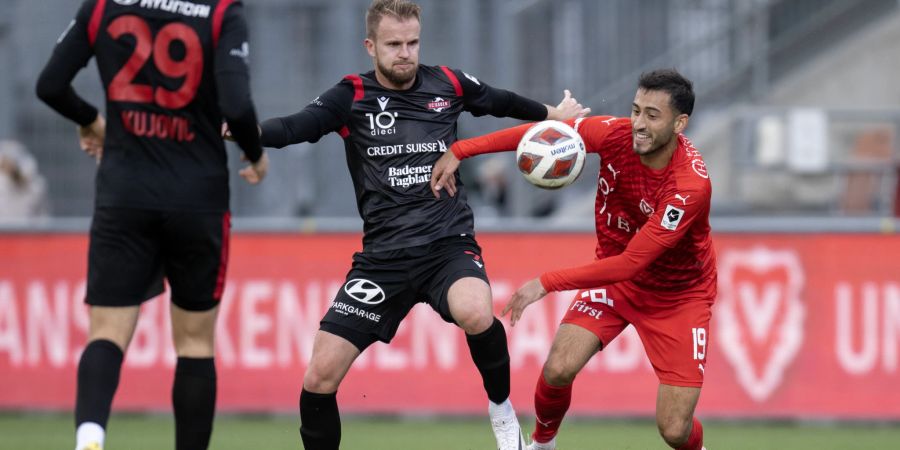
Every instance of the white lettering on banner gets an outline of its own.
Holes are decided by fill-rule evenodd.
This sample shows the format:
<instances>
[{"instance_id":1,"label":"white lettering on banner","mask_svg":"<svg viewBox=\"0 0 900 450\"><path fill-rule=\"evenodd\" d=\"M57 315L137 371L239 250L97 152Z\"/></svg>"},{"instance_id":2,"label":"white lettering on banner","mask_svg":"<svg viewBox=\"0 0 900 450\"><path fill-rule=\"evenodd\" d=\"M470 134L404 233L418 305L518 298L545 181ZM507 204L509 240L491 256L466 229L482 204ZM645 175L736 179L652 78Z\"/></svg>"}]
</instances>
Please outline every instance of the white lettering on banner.
<instances>
[{"instance_id":1,"label":"white lettering on banner","mask_svg":"<svg viewBox=\"0 0 900 450\"><path fill-rule=\"evenodd\" d=\"M18 309L14 294L12 282L4 280L0 282L0 354L6 353L12 367L20 367L23 360L23 346Z\"/></svg>"},{"instance_id":2,"label":"white lettering on banner","mask_svg":"<svg viewBox=\"0 0 900 450\"><path fill-rule=\"evenodd\" d=\"M456 367L460 360L458 352L459 332L458 328L445 322L429 307L424 305L414 308L410 315L412 320L408 326L411 336L411 360L413 369L426 369L431 365L429 355L431 355L437 368L443 370L450 370Z\"/></svg>"},{"instance_id":3,"label":"white lettering on banner","mask_svg":"<svg viewBox=\"0 0 900 450\"><path fill-rule=\"evenodd\" d=\"M310 359L317 324L343 283L337 280L296 283L286 280L254 279L228 282L220 305L216 336L216 359L221 368L259 370L304 366ZM8 361L9 367L37 366L73 368L77 366L88 327L88 313L84 301L85 281L34 280L19 288L12 281L0 280L0 357ZM456 370L471 359L459 328L445 322L428 305L417 305L402 323L394 343L375 346L359 358L353 370L397 371L408 370ZM574 292L551 293L544 301L534 305L516 327L507 327L512 365L516 369L543 364L560 320L568 308ZM135 333L125 361L126 367L141 370L174 366L176 358L172 344L168 294L143 304ZM648 367L637 335L627 329L585 369L591 372L626 372ZM494 297L501 303L508 300L514 290L511 281L496 280L492 283Z\"/></svg>"},{"instance_id":4,"label":"white lettering on banner","mask_svg":"<svg viewBox=\"0 0 900 450\"><path fill-rule=\"evenodd\" d=\"M803 342L803 329L806 312L800 295L804 285L804 275L799 256L792 250L772 250L761 246L748 250L733 250L723 252L719 266L719 297L716 304L717 338L726 358L735 369L737 380L751 398L759 402L766 400L783 381L784 372L797 355Z\"/></svg>"},{"instance_id":5,"label":"white lettering on banner","mask_svg":"<svg viewBox=\"0 0 900 450\"><path fill-rule=\"evenodd\" d=\"M313 281L307 286L306 295L307 301L302 301L294 284L286 282L282 282L279 287L277 302L276 327L276 357L279 367L288 367L299 361L308 362L312 352L314 334L308 331L318 329L319 322L325 311L321 299L323 295L321 285ZM333 294L341 287L337 285L328 291Z\"/></svg>"},{"instance_id":6,"label":"white lettering on banner","mask_svg":"<svg viewBox=\"0 0 900 450\"><path fill-rule=\"evenodd\" d=\"M415 306L401 323L390 345L377 344L358 357L351 370L356 371L376 370L383 371L428 370L430 365L429 356L429 342L438 369L447 370L455 369L460 360L458 343L461 339L459 328L445 322L427 305L420 304Z\"/></svg>"},{"instance_id":7,"label":"white lettering on banner","mask_svg":"<svg viewBox=\"0 0 900 450\"><path fill-rule=\"evenodd\" d=\"M241 352L240 350L242 366L249 368L264 368L272 366L273 356L271 349L260 346L257 341L258 336L272 332L272 321L270 315L258 311L258 306L271 300L273 289L270 282L259 280L247 281L243 287L241 298L240 319Z\"/></svg>"},{"instance_id":8,"label":"white lettering on banner","mask_svg":"<svg viewBox=\"0 0 900 450\"><path fill-rule=\"evenodd\" d=\"M221 300L220 298L215 335L215 348L217 364L221 364L224 367L234 367L237 363L236 351L233 342L228 325L231 318L231 312L236 301L236 295L234 294L237 290L235 283L228 281L225 286Z\"/></svg>"},{"instance_id":9,"label":"white lettering on banner","mask_svg":"<svg viewBox=\"0 0 900 450\"><path fill-rule=\"evenodd\" d=\"M898 339L900 339L900 284L892 283L881 285L874 283L864 283L859 289L861 294L858 301L854 300L854 287L848 282L840 282L835 287L835 318L836 322L835 347L836 357L842 368L851 374L858 375L868 374L875 370L880 356L882 369L887 373L896 373L898 364Z\"/></svg>"},{"instance_id":10,"label":"white lettering on banner","mask_svg":"<svg viewBox=\"0 0 900 450\"><path fill-rule=\"evenodd\" d=\"M561 317L565 313L554 315L546 314L546 308L559 305L560 293L554 293L549 295L543 300L532 305L529 309L535 309L535 311L527 311L522 316L515 327L506 326L508 341L511 368L515 370L525 366L529 361L539 367L543 365L549 351L555 331L553 325L559 321L548 322L547 317ZM510 282L492 280L492 294L495 300L505 304L516 290ZM562 307L564 311L572 292L566 292L566 299Z\"/></svg>"},{"instance_id":11,"label":"white lettering on banner","mask_svg":"<svg viewBox=\"0 0 900 450\"><path fill-rule=\"evenodd\" d=\"M67 361L67 354L69 350L69 334L68 317L69 291L67 283L60 281L55 283L52 305L48 294L46 285L38 281L33 281L28 284L27 292L26 317L27 343L27 359L30 366L37 366L42 363L41 342L45 344L49 364L55 368L64 366Z\"/></svg>"}]
</instances>

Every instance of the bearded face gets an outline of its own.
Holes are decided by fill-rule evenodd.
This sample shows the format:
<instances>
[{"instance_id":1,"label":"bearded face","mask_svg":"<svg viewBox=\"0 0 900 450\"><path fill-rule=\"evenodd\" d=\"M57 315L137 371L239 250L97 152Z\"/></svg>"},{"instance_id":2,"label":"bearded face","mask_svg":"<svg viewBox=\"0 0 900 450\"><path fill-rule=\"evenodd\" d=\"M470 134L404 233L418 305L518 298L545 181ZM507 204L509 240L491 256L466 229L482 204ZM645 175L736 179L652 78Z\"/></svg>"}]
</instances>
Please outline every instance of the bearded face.
<instances>
[{"instance_id":1,"label":"bearded face","mask_svg":"<svg viewBox=\"0 0 900 450\"><path fill-rule=\"evenodd\" d=\"M414 18L402 20L392 16L383 16L375 32L375 37L365 41L367 50L374 60L376 72L379 81L387 88L401 90L409 88L414 82L418 67L419 57L419 41L420 25L418 20Z\"/></svg>"}]
</instances>

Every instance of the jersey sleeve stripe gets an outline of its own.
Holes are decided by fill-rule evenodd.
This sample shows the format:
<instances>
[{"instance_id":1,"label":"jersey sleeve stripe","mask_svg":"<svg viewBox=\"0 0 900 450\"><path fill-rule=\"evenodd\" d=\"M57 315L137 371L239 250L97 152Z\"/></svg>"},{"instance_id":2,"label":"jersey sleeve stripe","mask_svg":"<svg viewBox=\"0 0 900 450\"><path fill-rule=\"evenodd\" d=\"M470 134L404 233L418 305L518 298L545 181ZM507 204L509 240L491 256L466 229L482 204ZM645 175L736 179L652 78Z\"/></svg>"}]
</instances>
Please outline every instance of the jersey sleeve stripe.
<instances>
[{"instance_id":1,"label":"jersey sleeve stripe","mask_svg":"<svg viewBox=\"0 0 900 450\"><path fill-rule=\"evenodd\" d=\"M222 0L217 4L213 15L212 31L213 45L215 49L218 45L218 43L221 33L225 13L234 0Z\"/></svg>"},{"instance_id":2,"label":"jersey sleeve stripe","mask_svg":"<svg viewBox=\"0 0 900 450\"><path fill-rule=\"evenodd\" d=\"M105 7L106 0L97 0L93 9L88 27L88 34L89 42L92 47L96 41L103 15Z\"/></svg>"},{"instance_id":3,"label":"jersey sleeve stripe","mask_svg":"<svg viewBox=\"0 0 900 450\"><path fill-rule=\"evenodd\" d=\"M362 100L364 97L364 89L362 79L357 75L352 74L344 76L344 79L352 82L354 89L354 95L353 100L354 102Z\"/></svg>"},{"instance_id":4,"label":"jersey sleeve stripe","mask_svg":"<svg viewBox=\"0 0 900 450\"><path fill-rule=\"evenodd\" d=\"M452 84L454 86L455 94L459 97L463 96L463 91L461 83L452 70L445 66L441 66L442 71L445 73Z\"/></svg>"}]
</instances>

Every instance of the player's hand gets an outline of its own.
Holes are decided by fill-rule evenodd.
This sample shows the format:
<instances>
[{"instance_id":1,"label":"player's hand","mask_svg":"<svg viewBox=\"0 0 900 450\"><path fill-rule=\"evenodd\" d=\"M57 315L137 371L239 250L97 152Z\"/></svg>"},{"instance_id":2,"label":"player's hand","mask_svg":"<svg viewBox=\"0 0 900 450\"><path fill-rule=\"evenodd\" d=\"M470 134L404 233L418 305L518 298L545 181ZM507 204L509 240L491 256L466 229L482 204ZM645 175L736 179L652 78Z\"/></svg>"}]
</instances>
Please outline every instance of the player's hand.
<instances>
[{"instance_id":1,"label":"player's hand","mask_svg":"<svg viewBox=\"0 0 900 450\"><path fill-rule=\"evenodd\" d=\"M454 197L457 191L455 183L455 173L460 164L460 160L458 160L451 150L447 150L441 158L434 165L431 176L430 186L435 198L440 199L440 190L446 190L450 197Z\"/></svg>"},{"instance_id":2,"label":"player's hand","mask_svg":"<svg viewBox=\"0 0 900 450\"><path fill-rule=\"evenodd\" d=\"M227 122L223 122L221 128L221 134L222 138L228 141L232 141L233 142L234 140Z\"/></svg>"},{"instance_id":3,"label":"player's hand","mask_svg":"<svg viewBox=\"0 0 900 450\"><path fill-rule=\"evenodd\" d=\"M510 322L513 327L516 324L527 306L539 300L545 296L547 292L542 285L538 277L527 282L516 291L511 298L510 302L505 306L501 314L502 317L511 311Z\"/></svg>"},{"instance_id":4,"label":"player's hand","mask_svg":"<svg viewBox=\"0 0 900 450\"><path fill-rule=\"evenodd\" d=\"M572 94L567 88L564 92L564 96L560 103L554 108L550 108L547 119L557 120L562 121L574 118L582 118L591 112L591 108L586 108L570 95Z\"/></svg>"},{"instance_id":5,"label":"player's hand","mask_svg":"<svg viewBox=\"0 0 900 450\"><path fill-rule=\"evenodd\" d=\"M267 155L264 151L259 160L240 170L238 174L249 183L255 185L262 181L265 177L267 173L269 163ZM243 153L241 158L244 159Z\"/></svg>"},{"instance_id":6,"label":"player's hand","mask_svg":"<svg viewBox=\"0 0 900 450\"><path fill-rule=\"evenodd\" d=\"M104 117L98 113L97 118L90 124L86 126L81 126L77 127L77 131L80 147L84 152L93 157L99 163L102 157L103 147L105 139L105 133L106 123Z\"/></svg>"}]
</instances>

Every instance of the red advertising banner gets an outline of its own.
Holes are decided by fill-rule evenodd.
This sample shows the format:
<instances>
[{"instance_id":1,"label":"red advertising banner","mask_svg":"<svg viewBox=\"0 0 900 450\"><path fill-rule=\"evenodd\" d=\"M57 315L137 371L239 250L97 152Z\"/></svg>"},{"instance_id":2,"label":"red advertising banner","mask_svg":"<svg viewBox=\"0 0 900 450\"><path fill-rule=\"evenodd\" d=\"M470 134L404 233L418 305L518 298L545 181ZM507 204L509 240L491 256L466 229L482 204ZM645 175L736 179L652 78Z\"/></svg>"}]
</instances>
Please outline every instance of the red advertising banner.
<instances>
[{"instance_id":1,"label":"red advertising banner","mask_svg":"<svg viewBox=\"0 0 900 450\"><path fill-rule=\"evenodd\" d=\"M900 389L896 389L900 353L900 236L836 234L800 235L768 234L716 235L719 263L719 293L708 335L708 365L698 413L705 416L900 419ZM361 247L358 234L238 234L233 237L230 265L217 336L218 404L221 411L295 411L303 374L317 326L349 268L352 253ZM87 241L84 235L26 235L0 235L0 409L70 409L74 401L75 373L87 332L87 316L84 304ZM461 330L442 321L427 305L414 307L391 345L377 344L362 354L338 392L343 412L449 413L485 413L486 399ZM575 382L574 414L653 415L657 382L636 333L629 329L591 361ZM521 284L544 270L590 261L596 239L590 234L508 234L480 234L497 313ZM146 303L125 363L115 408L134 410L168 410L174 360L166 298ZM529 307L516 327L507 326L513 375L513 402L522 413L531 410L533 388L557 326L574 293L556 293Z\"/></svg>"}]
</instances>

